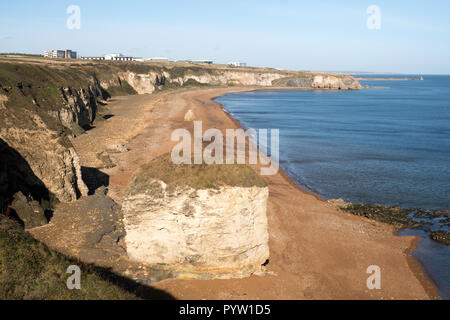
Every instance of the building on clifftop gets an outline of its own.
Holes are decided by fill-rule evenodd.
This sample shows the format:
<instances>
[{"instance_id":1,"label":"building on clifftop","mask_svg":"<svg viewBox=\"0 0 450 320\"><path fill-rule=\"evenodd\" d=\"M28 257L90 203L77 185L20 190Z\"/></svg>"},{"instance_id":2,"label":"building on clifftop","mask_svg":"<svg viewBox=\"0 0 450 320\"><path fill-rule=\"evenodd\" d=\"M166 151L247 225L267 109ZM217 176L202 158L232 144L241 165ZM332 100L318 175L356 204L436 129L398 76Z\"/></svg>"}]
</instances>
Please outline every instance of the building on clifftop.
<instances>
[{"instance_id":1,"label":"building on clifftop","mask_svg":"<svg viewBox=\"0 0 450 320\"><path fill-rule=\"evenodd\" d=\"M65 50L45 50L44 53L44 57L48 58L52 58L71 59L77 59L77 53L78 52L67 49Z\"/></svg>"}]
</instances>

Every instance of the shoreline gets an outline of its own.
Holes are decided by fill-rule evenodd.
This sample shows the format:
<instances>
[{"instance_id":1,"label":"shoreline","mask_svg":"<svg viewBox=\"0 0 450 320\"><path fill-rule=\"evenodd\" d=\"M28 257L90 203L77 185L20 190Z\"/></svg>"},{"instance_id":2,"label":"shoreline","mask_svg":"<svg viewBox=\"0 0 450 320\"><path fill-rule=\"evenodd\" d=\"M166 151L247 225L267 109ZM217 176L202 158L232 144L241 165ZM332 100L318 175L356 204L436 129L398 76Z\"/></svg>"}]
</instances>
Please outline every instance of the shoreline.
<instances>
[{"instance_id":1,"label":"shoreline","mask_svg":"<svg viewBox=\"0 0 450 320\"><path fill-rule=\"evenodd\" d=\"M420 240L420 237L416 236L414 241L412 243L410 248L406 250L406 255L408 264L410 268L424 288L427 293L431 296L435 295L439 301L443 299L438 295L438 291L436 283L432 279L429 273L426 269L423 263L416 258L412 256L412 253L418 248L418 244ZM398 235L399 230L394 233L398 237L402 237Z\"/></svg>"},{"instance_id":2,"label":"shoreline","mask_svg":"<svg viewBox=\"0 0 450 320\"><path fill-rule=\"evenodd\" d=\"M356 80L361 81L423 81L422 79L418 78L359 78L355 77Z\"/></svg>"},{"instance_id":3,"label":"shoreline","mask_svg":"<svg viewBox=\"0 0 450 320\"><path fill-rule=\"evenodd\" d=\"M420 237L416 236L414 240L411 244L411 247L406 250L407 258L410 268L430 296L437 296L440 298L437 294L437 286L426 269L424 264L419 260L411 255L417 249ZM313 196L319 201L328 202L324 198L320 196L313 191L303 189L302 186L295 182L295 179L290 176L280 164L279 172L291 185L300 190L300 191ZM242 125L240 121L232 117L232 115L225 109L224 105L214 100L224 95L211 98L211 102L218 103L221 107L225 115L237 125L245 130L246 128ZM393 230L393 236L401 237L398 233L404 228ZM238 91L241 92L266 91L272 91L262 89L243 91ZM236 93L237 92L229 92L225 94ZM298 91L294 89L289 89L287 90ZM274 91L280 90L276 88ZM302 88L300 91L305 91ZM374 220L368 219L374 221Z\"/></svg>"},{"instance_id":4,"label":"shoreline","mask_svg":"<svg viewBox=\"0 0 450 320\"><path fill-rule=\"evenodd\" d=\"M312 191L303 189L303 188L296 183L293 178L286 173L284 169L280 166L279 170L278 172L294 187L298 188L300 191L305 193L314 197L318 200L326 202L327 201L320 196ZM219 104L223 111L225 115L239 127L245 130L246 128L242 125L240 121L232 117L230 113L226 111L223 105L224 104L222 104L214 100L224 95L222 95L215 97L211 98L211 102ZM248 92L265 91L269 91L271 90L258 89L254 90L253 88L252 90L246 91L238 91L241 92ZM292 89L287 89L287 91L296 91L298 90ZM297 91L305 91L307 90L301 89ZM225 94L233 93L237 93L235 92L229 92ZM279 89L274 89L274 91L278 90Z\"/></svg>"},{"instance_id":5,"label":"shoreline","mask_svg":"<svg viewBox=\"0 0 450 320\"><path fill-rule=\"evenodd\" d=\"M318 196L300 187L281 169L276 175L264 177L269 187L268 207L270 262L263 277L255 275L245 279L213 280L194 280L168 279L158 282L147 283L152 287L165 291L179 299L230 299L234 300L259 299L269 300L278 299L438 299L436 286L416 268L411 266L408 250L412 250L419 238L410 236L399 237L392 226L344 213ZM224 110L222 105L212 100L227 93L278 89L270 87L201 88L172 90L151 95L140 95L115 98L108 108L115 116L103 122L98 127L75 139L74 144L84 166L93 167L100 166L96 154L111 143L124 142L129 152L109 154L116 167L102 170L109 178L108 195L120 204L123 193L135 171L139 166L171 150L176 143L166 140L174 129L184 128L192 132L194 123L184 121L185 113L192 108L197 120L203 120L203 129L216 128L220 130L241 128L240 123ZM367 276L366 269L371 264L379 264L383 269L383 290L367 290L366 285Z\"/></svg>"},{"instance_id":6,"label":"shoreline","mask_svg":"<svg viewBox=\"0 0 450 320\"><path fill-rule=\"evenodd\" d=\"M437 292L437 288L435 284L426 272L424 266L416 259L409 254L414 251L420 238L416 237L410 237L411 240L409 245L404 249L405 259L409 269L420 283L429 298L434 299L439 299ZM239 128L243 127L240 122L232 117L223 107L223 105L215 101L215 99L225 94L241 92L262 91L280 90L280 88L242 87L238 87L234 88L214 88L204 89L204 91L218 90L223 91L216 94L210 94L207 98L207 103L219 108L222 115ZM319 201L324 205L328 205L324 199L310 191L302 189L281 167L278 174L291 188L293 188L305 195L314 199L314 201ZM392 237L401 238L405 238L396 235L397 231L396 229L386 224L378 223L368 219L357 217L360 220L365 220L371 223L375 223L383 228L389 229L389 233ZM180 281L175 279L163 281L165 284ZM194 89L190 92L198 92L203 90ZM347 215L340 211L343 218ZM292 88L287 88L290 90L299 91ZM203 102L202 108L206 108ZM164 284L163 288L167 288ZM193 112L197 115L197 112Z\"/></svg>"}]
</instances>

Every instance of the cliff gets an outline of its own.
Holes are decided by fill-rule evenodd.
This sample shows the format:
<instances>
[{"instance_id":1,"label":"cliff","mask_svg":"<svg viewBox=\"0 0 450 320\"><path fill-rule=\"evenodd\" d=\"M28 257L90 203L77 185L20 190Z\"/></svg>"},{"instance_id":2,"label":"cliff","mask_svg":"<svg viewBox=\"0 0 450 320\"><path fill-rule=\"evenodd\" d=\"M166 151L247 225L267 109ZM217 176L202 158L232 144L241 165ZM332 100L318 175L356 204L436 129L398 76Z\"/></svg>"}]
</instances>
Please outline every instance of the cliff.
<instances>
[{"instance_id":1,"label":"cliff","mask_svg":"<svg viewBox=\"0 0 450 320\"><path fill-rule=\"evenodd\" d=\"M223 86L282 86L315 89L359 89L359 84L353 77L309 72L282 71L273 69L257 68L234 68L223 66L199 66L186 64L124 63L95 62L81 63L63 62L51 63L47 60L34 58L30 60L18 61L0 60L0 138L2 158L0 162L0 174L1 188L6 190L0 197L0 211L4 212L13 200L16 193L20 191L27 197L50 206L53 201L70 202L89 192L83 180L82 171L78 156L69 138L92 128L101 117L103 107L111 96L133 94L151 94L157 90L174 89L184 87Z\"/></svg>"},{"instance_id":2,"label":"cliff","mask_svg":"<svg viewBox=\"0 0 450 320\"><path fill-rule=\"evenodd\" d=\"M288 87L308 89L322 89L345 90L357 90L363 88L354 77L347 75L334 74L318 73L308 72L304 72L294 76L278 79L273 82L274 86Z\"/></svg>"},{"instance_id":3,"label":"cliff","mask_svg":"<svg viewBox=\"0 0 450 320\"><path fill-rule=\"evenodd\" d=\"M199 279L222 278L242 278L261 271L261 266L269 259L268 232L266 211L268 195L267 185L251 168L244 165L185 165L175 166L168 155L154 160L140 169L128 187L123 203L124 224L126 232L125 240L128 256L138 262L162 267L170 270L175 277Z\"/></svg>"}]
</instances>

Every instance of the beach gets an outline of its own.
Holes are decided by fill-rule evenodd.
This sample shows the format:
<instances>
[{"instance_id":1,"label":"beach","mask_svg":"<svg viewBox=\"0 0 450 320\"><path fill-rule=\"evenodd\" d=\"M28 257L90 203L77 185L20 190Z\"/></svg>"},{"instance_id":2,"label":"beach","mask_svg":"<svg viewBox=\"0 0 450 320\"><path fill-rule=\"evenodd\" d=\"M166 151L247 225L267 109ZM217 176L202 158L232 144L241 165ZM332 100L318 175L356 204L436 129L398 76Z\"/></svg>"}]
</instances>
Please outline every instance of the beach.
<instances>
[{"instance_id":1,"label":"beach","mask_svg":"<svg viewBox=\"0 0 450 320\"><path fill-rule=\"evenodd\" d=\"M150 284L154 288L162 290L179 299L401 299L437 299L436 289L419 263L410 256L410 252L415 249L418 237L396 237L394 227L381 223L344 213L315 195L301 189L281 170L278 174L264 177L269 187L268 212L270 257L265 275L241 279L219 280L190 280L170 279ZM95 128L74 139L73 143L84 167L103 167L97 155L115 144L125 144L129 152L110 154L110 158L115 167L101 169L109 178L109 196L120 204L123 194L135 171L143 164L170 151L176 143L169 140L173 130L183 127L193 132L193 123L184 121L186 112L191 109L196 119L203 121L203 129L216 128L222 131L238 128L240 124L230 117L213 99L227 93L255 90L260 88L234 87L230 88L188 89L161 92L150 95L139 95L113 98L108 107L111 117L97 124ZM369 290L365 284L369 275L365 272L370 265L378 265L381 269L381 290Z\"/></svg>"}]
</instances>

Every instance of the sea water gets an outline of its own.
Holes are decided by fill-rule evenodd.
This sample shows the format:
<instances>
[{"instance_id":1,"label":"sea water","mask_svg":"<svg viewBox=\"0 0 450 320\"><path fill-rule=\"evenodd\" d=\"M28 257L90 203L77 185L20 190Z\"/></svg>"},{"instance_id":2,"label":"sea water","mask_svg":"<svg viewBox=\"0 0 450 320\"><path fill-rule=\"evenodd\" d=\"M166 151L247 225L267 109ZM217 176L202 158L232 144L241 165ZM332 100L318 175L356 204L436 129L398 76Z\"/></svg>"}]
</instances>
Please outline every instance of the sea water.
<instances>
[{"instance_id":1,"label":"sea water","mask_svg":"<svg viewBox=\"0 0 450 320\"><path fill-rule=\"evenodd\" d=\"M424 75L424 80L361 81L361 85L367 85L371 88L354 91L262 91L227 94L216 99L245 128L280 128L280 165L291 178L302 187L327 199L340 198L353 203L373 203L431 210L450 210L450 76ZM430 276L438 286L440 295L444 298L450 298L450 247L430 240L426 234L418 230L402 230L401 235L420 235L419 248L413 253L425 266ZM396 75L377 75L376 78L403 78L412 76Z\"/></svg>"}]
</instances>

